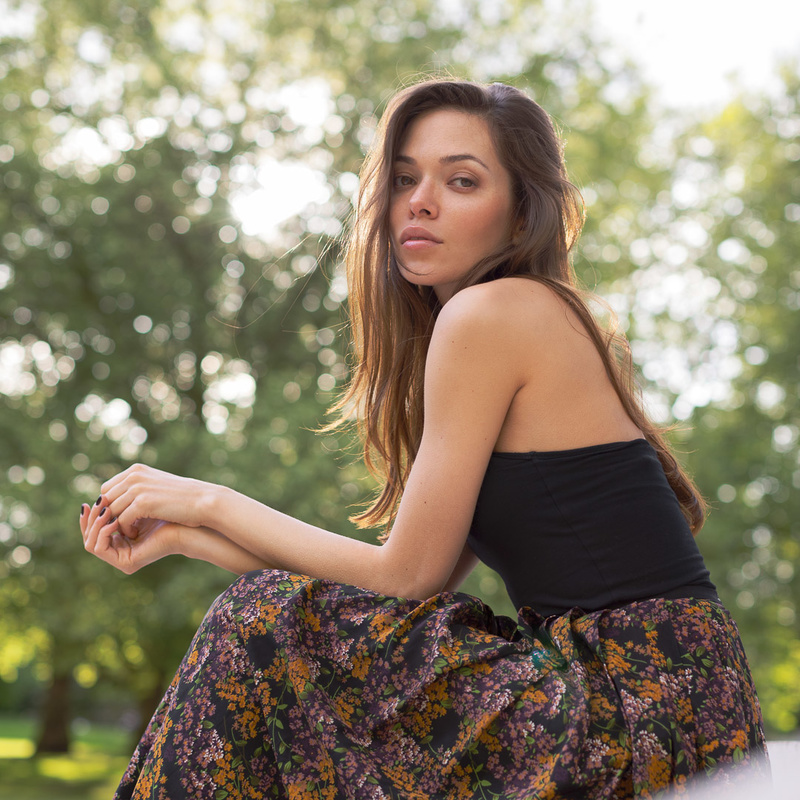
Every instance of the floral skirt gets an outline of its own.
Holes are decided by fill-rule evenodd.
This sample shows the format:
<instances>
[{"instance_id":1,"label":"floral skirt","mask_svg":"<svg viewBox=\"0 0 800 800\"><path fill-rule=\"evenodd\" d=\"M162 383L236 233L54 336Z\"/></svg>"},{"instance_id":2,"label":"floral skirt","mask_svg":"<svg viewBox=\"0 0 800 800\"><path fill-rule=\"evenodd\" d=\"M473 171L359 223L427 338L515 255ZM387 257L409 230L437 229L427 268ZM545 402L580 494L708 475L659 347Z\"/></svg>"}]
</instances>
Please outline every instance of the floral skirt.
<instances>
[{"instance_id":1,"label":"floral skirt","mask_svg":"<svg viewBox=\"0 0 800 800\"><path fill-rule=\"evenodd\" d=\"M736 782L742 764L768 772L759 705L737 630L724 607L704 599L654 599L588 614L578 611L545 619L524 608L516 621L496 615L478 599L461 593L441 593L424 602L385 597L358 588L266 569L241 576L212 606L138 747L115 798L217 800L247 798L337 798L417 800L656 797L668 790L681 793L698 772L723 786Z\"/></svg>"}]
</instances>

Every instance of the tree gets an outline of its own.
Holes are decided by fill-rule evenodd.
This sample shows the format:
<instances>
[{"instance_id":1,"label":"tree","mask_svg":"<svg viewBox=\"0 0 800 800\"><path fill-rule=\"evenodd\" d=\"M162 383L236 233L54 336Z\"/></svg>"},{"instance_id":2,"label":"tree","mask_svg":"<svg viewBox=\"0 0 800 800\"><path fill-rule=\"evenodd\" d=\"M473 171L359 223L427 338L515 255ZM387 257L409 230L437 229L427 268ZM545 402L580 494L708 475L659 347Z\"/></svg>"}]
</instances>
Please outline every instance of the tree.
<instances>
[{"instance_id":1,"label":"tree","mask_svg":"<svg viewBox=\"0 0 800 800\"><path fill-rule=\"evenodd\" d=\"M12 9L24 34L3 40L2 213L7 223L2 243L3 467L3 606L16 628L44 631L41 659L52 679L44 707L40 751L67 748L67 697L73 675L88 686L102 673L151 697L174 667L202 608L227 579L193 565L191 572L163 563L125 582L81 554L74 521L81 501L92 500L101 481L137 458L180 472L232 483L311 521L346 527L338 495L358 496L355 473L325 458L310 431L336 383L347 375L335 338L344 293L322 274L336 262L323 243L338 234L354 185L346 169L356 167L372 123L373 101L362 96L375 71L427 60L430 44L420 41L426 29L418 12L403 20L387 3L365 2L359 8L282 2L259 12L243 5L222 16L204 4L185 15L166 5L65 2L20 5ZM322 198L268 247L256 237L242 237L228 210L228 200L257 185L263 153L284 161L299 159L318 170ZM386 42L361 53L344 41L370 30ZM457 37L454 28L443 22L432 36L442 44ZM316 121L308 119L310 101L325 112ZM289 481L284 467L303 459ZM337 168L328 153L337 147Z\"/></svg>"},{"instance_id":2,"label":"tree","mask_svg":"<svg viewBox=\"0 0 800 800\"><path fill-rule=\"evenodd\" d=\"M711 242L699 264L716 282L718 295L715 301L730 361L730 387L723 397L696 412L697 427L690 443L699 450L694 460L700 481L715 504L704 535L714 556L722 598L734 609L751 646L750 653L767 721L780 732L794 731L800 724L800 619L800 587L795 568L800 551L800 408L798 404L797 373L800 356L800 275L796 260L800 239L800 147L797 143L800 83L796 68L784 68L782 92L773 97L741 98L716 117L688 132L686 142L694 151L692 158L717 190L704 198L695 212L706 220Z\"/></svg>"}]
</instances>

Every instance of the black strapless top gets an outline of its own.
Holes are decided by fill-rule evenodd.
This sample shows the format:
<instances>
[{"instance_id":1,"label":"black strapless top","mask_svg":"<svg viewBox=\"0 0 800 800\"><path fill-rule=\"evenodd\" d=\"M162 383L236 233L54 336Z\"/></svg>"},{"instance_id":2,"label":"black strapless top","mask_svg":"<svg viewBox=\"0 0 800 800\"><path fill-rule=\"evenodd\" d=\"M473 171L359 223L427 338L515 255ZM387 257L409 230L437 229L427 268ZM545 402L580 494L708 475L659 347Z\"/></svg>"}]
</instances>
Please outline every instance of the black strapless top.
<instances>
[{"instance_id":1,"label":"black strapless top","mask_svg":"<svg viewBox=\"0 0 800 800\"><path fill-rule=\"evenodd\" d=\"M568 450L524 453L492 453L479 495L468 542L478 558L501 574L515 607L529 606L544 616L565 613L575 606L589 612L655 597L693 597L717 600L717 594L691 532L654 450L645 439Z\"/></svg>"}]
</instances>

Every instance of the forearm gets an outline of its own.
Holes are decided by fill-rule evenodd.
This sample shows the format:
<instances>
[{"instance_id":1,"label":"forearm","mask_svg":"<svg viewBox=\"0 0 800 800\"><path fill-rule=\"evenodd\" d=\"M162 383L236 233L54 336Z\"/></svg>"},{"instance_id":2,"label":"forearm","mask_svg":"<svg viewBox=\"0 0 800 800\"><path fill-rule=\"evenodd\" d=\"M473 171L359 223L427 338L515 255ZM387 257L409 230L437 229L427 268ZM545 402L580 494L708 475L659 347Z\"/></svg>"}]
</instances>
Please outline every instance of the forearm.
<instances>
[{"instance_id":1,"label":"forearm","mask_svg":"<svg viewBox=\"0 0 800 800\"><path fill-rule=\"evenodd\" d=\"M233 573L240 574L253 570L271 568L272 565L220 533L207 527L182 528L179 547L179 552L187 557L208 562Z\"/></svg>"},{"instance_id":2,"label":"forearm","mask_svg":"<svg viewBox=\"0 0 800 800\"><path fill-rule=\"evenodd\" d=\"M291 517L230 489L223 487L215 487L207 496L207 525L220 532L238 547L273 567L313 577L348 583L389 595L402 595L413 584L407 575L399 575L387 565L384 550L381 546L363 542L322 529Z\"/></svg>"},{"instance_id":3,"label":"forearm","mask_svg":"<svg viewBox=\"0 0 800 800\"><path fill-rule=\"evenodd\" d=\"M444 588L461 553L469 527L473 504L458 497L447 499L448 488L454 484L451 475L438 471L439 451L431 446L427 458L418 453L416 465L427 465L415 479L412 475L392 530L392 535L385 545L370 544L318 528L284 514L225 487L177 476L142 465L133 465L101 486L101 502L92 508L107 510L116 522L106 533L137 541L136 553L114 553L120 569L138 569L137 553L142 564L175 552L210 562L237 573L268 566L316 578L354 585L390 596L425 599ZM155 520L189 529L180 531L180 547L156 548L164 536L139 538L141 521Z\"/></svg>"}]
</instances>

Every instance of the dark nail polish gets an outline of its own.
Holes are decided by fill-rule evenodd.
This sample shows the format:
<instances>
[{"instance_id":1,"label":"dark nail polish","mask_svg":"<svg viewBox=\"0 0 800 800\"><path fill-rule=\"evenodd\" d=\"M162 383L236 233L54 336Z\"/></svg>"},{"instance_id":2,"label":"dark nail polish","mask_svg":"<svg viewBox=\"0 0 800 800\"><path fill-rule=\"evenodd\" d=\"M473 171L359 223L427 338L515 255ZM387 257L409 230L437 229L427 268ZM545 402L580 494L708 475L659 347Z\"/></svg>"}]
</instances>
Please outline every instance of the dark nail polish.
<instances>
[{"instance_id":1,"label":"dark nail polish","mask_svg":"<svg viewBox=\"0 0 800 800\"><path fill-rule=\"evenodd\" d=\"M86 504L82 504L81 507L81 513L80 511L81 516L85 515L87 508Z\"/></svg>"},{"instance_id":2,"label":"dark nail polish","mask_svg":"<svg viewBox=\"0 0 800 800\"><path fill-rule=\"evenodd\" d=\"M107 524L111 524L115 522L117 518L114 516L109 520Z\"/></svg>"},{"instance_id":3,"label":"dark nail polish","mask_svg":"<svg viewBox=\"0 0 800 800\"><path fill-rule=\"evenodd\" d=\"M99 505L102 499L102 496L99 496L95 502L94 505L97 506Z\"/></svg>"},{"instance_id":4,"label":"dark nail polish","mask_svg":"<svg viewBox=\"0 0 800 800\"><path fill-rule=\"evenodd\" d=\"M99 517L102 517L105 513L107 509L107 507L104 507L100 512Z\"/></svg>"}]
</instances>

